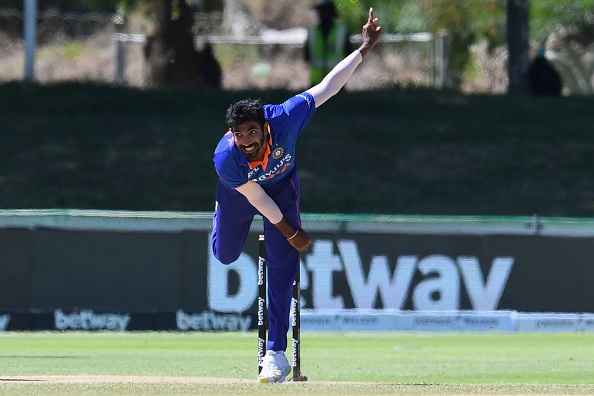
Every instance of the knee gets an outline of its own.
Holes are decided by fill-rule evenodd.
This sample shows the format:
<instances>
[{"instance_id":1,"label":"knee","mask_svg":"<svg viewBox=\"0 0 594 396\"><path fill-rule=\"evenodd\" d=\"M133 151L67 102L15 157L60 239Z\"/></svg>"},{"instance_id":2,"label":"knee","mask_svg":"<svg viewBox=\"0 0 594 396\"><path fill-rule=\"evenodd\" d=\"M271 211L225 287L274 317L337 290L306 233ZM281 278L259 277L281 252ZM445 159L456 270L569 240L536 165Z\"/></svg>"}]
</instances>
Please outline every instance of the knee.
<instances>
[{"instance_id":1,"label":"knee","mask_svg":"<svg viewBox=\"0 0 594 396\"><path fill-rule=\"evenodd\" d=\"M216 232L213 232L211 239L211 245L212 251L214 255L221 263L226 265L231 264L238 260L242 252L243 244L241 239L236 239L230 238L224 239L219 237Z\"/></svg>"},{"instance_id":2,"label":"knee","mask_svg":"<svg viewBox=\"0 0 594 396\"><path fill-rule=\"evenodd\" d=\"M236 254L232 252L225 252L225 249L222 250L217 248L214 244L212 249L214 256L223 264L227 265L231 264L237 260L238 259L241 252L238 254Z\"/></svg>"},{"instance_id":3,"label":"knee","mask_svg":"<svg viewBox=\"0 0 594 396\"><path fill-rule=\"evenodd\" d=\"M224 255L216 255L215 253L215 257L223 264L227 265L231 264L236 261L239 257L238 256Z\"/></svg>"}]
</instances>

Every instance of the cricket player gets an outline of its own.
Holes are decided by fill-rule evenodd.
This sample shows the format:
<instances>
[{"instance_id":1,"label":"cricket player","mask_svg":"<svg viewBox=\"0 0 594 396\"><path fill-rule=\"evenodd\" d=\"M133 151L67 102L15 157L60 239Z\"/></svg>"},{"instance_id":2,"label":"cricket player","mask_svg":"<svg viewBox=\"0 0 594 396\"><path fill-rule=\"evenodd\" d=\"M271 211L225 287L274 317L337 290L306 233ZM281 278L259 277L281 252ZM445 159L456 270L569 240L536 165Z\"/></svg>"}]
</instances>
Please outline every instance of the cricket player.
<instances>
[{"instance_id":1,"label":"cricket player","mask_svg":"<svg viewBox=\"0 0 594 396\"><path fill-rule=\"evenodd\" d=\"M320 83L280 104L262 104L259 100L245 99L231 105L227 110L226 119L229 129L217 145L214 155L215 168L219 176L213 220L212 247L215 257L224 264L231 264L239 258L248 235L254 215L258 214L263 217L268 278L268 339L262 370L257 380L262 383L283 383L292 369L285 355L293 283L299 267L299 252L305 251L311 243L311 239L301 227L299 203L300 185L295 160L295 147L298 135L306 125L315 110L340 91L364 57L377 44L382 31L370 7L367 22L362 29L363 41L360 47L337 64Z\"/></svg>"}]
</instances>

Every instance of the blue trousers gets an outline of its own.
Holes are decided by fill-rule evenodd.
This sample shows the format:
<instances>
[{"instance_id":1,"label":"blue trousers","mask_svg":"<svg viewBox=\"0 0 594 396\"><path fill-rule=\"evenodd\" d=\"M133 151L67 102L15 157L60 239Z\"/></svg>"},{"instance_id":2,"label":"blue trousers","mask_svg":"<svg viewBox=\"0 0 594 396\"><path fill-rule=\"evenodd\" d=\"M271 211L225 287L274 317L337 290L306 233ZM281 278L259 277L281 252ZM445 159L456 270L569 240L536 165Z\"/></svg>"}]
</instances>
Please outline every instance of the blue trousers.
<instances>
[{"instance_id":1,"label":"blue trousers","mask_svg":"<svg viewBox=\"0 0 594 396\"><path fill-rule=\"evenodd\" d=\"M293 285L299 265L299 252L291 246L282 233L264 217L264 225L265 245L268 280L268 335L267 350L282 351L287 350L287 334L289 327L289 318ZM225 186L219 181L216 194L217 205L213 217L212 247L215 257L224 264L230 264L238 259L248 236L253 217L259 213L242 194ZM293 170L290 175L273 185L264 187L265 192L274 200L289 223L298 228L301 224L299 208L300 188L297 171Z\"/></svg>"}]
</instances>

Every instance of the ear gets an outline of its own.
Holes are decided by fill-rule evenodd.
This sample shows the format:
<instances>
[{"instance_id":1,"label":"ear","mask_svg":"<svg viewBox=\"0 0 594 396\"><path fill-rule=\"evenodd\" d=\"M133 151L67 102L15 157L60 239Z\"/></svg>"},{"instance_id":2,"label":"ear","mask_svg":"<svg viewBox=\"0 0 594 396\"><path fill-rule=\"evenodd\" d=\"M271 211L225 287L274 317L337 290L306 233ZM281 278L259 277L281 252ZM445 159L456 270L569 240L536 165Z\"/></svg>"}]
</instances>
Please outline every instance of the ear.
<instances>
[{"instance_id":1,"label":"ear","mask_svg":"<svg viewBox=\"0 0 594 396\"><path fill-rule=\"evenodd\" d=\"M271 129L269 122L265 122L264 126L264 130L269 136Z\"/></svg>"}]
</instances>

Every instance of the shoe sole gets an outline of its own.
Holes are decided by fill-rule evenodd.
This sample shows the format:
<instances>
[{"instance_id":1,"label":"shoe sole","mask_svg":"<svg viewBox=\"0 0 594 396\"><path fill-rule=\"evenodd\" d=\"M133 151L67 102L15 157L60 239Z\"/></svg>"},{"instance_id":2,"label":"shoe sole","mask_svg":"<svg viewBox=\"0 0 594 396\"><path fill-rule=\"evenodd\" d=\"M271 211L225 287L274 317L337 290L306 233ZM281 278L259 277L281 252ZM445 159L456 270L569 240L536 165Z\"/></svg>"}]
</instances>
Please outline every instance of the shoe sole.
<instances>
[{"instance_id":1,"label":"shoe sole","mask_svg":"<svg viewBox=\"0 0 594 396\"><path fill-rule=\"evenodd\" d=\"M278 381L270 381L268 378L264 377L258 377L258 383L283 383L288 377L292 370L292 367L290 366L285 366L286 368L284 369L285 373L285 375Z\"/></svg>"},{"instance_id":2,"label":"shoe sole","mask_svg":"<svg viewBox=\"0 0 594 396\"><path fill-rule=\"evenodd\" d=\"M271 381L267 378L263 377L264 378L258 378L258 383L283 383L287 378L291 371L292 370L285 370L286 374L278 381Z\"/></svg>"}]
</instances>

